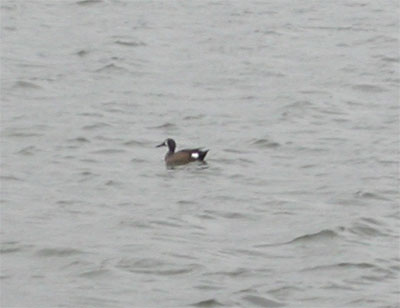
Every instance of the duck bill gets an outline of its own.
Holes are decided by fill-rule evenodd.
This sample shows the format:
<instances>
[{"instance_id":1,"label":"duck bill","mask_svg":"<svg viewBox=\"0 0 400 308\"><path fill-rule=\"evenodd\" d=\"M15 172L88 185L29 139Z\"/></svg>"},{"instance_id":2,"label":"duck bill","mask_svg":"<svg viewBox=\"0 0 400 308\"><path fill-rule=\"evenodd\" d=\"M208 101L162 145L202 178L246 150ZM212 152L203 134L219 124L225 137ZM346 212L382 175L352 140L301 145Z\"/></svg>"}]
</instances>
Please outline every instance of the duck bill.
<instances>
[{"instance_id":1,"label":"duck bill","mask_svg":"<svg viewBox=\"0 0 400 308\"><path fill-rule=\"evenodd\" d=\"M165 146L165 143L162 143L158 145L155 147L160 147Z\"/></svg>"}]
</instances>

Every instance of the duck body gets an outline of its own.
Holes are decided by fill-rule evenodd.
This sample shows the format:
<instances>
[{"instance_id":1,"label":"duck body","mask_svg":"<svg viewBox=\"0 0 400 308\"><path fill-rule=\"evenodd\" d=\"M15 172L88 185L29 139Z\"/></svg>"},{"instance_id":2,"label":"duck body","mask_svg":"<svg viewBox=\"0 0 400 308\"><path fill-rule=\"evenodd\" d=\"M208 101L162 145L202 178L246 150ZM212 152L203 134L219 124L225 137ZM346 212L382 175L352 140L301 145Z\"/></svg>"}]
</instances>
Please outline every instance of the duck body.
<instances>
[{"instance_id":1,"label":"duck body","mask_svg":"<svg viewBox=\"0 0 400 308\"><path fill-rule=\"evenodd\" d=\"M198 161L203 161L209 150L201 150L201 148L189 149L185 149L175 152L176 144L174 140L169 138L156 147L168 146L168 151L165 156L165 161L168 166L175 165L183 165L191 162Z\"/></svg>"}]
</instances>

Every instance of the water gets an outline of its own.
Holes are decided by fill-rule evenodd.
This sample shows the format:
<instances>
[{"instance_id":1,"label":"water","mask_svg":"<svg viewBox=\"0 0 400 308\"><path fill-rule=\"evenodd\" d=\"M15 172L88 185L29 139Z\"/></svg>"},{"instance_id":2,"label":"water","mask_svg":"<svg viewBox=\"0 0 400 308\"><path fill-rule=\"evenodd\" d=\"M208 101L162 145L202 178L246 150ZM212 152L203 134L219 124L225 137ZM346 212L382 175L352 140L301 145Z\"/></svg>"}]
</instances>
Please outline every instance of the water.
<instances>
[{"instance_id":1,"label":"water","mask_svg":"<svg viewBox=\"0 0 400 308\"><path fill-rule=\"evenodd\" d=\"M2 1L1 122L1 307L10 307L376 307L395 307L399 305L399 209L398 205L399 95L399 4L395 1L141 1L113 0L49 1L6 1ZM195 164L167 170L162 160L166 150L153 147L168 137L176 139L179 148L204 146L210 149L206 165Z\"/></svg>"}]
</instances>

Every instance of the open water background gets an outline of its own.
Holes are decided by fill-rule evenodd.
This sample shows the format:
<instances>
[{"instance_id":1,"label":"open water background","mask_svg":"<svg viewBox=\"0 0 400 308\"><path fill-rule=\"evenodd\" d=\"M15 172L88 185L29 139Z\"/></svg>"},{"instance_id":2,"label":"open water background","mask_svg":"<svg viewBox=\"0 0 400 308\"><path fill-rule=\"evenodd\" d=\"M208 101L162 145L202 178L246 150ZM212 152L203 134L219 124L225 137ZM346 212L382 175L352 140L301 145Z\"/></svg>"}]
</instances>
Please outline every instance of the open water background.
<instances>
[{"instance_id":1,"label":"open water background","mask_svg":"<svg viewBox=\"0 0 400 308\"><path fill-rule=\"evenodd\" d=\"M2 0L1 7L1 307L399 307L399 154L399 1L231 1L25 0ZM207 164L168 169L163 164L164 151L153 147L168 137L176 139L178 148L204 146L210 149Z\"/></svg>"}]
</instances>

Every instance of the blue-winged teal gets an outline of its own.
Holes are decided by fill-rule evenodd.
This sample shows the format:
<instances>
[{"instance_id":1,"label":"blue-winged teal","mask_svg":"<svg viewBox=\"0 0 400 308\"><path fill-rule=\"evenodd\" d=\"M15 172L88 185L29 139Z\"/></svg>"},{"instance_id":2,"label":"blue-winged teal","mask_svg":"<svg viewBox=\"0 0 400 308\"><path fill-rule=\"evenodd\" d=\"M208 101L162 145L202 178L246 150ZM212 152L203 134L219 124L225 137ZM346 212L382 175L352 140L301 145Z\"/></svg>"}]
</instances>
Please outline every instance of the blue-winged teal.
<instances>
[{"instance_id":1,"label":"blue-winged teal","mask_svg":"<svg viewBox=\"0 0 400 308\"><path fill-rule=\"evenodd\" d=\"M205 151L199 150L202 148L189 149L185 149L175 152L176 144L173 139L168 138L162 143L156 146L157 147L168 146L169 150L165 156L165 161L167 165L180 165L185 164L196 161L203 161L208 151L209 150L203 150Z\"/></svg>"}]
</instances>

